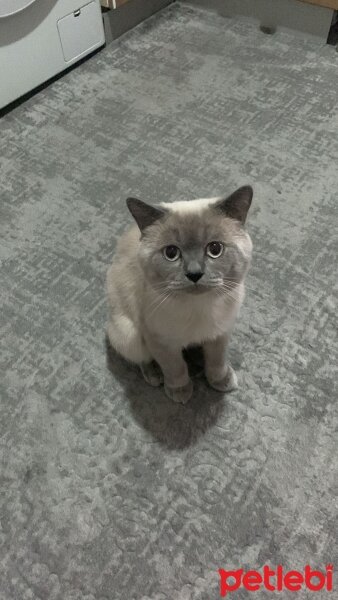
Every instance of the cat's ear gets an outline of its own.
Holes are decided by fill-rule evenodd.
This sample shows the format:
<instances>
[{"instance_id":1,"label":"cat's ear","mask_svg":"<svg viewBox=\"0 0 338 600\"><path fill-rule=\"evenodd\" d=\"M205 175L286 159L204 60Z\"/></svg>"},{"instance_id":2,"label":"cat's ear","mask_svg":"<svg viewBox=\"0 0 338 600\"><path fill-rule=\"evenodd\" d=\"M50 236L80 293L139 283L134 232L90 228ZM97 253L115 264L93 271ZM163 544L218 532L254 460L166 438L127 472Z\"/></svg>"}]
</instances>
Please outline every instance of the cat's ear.
<instances>
[{"instance_id":1,"label":"cat's ear","mask_svg":"<svg viewBox=\"0 0 338 600\"><path fill-rule=\"evenodd\" d=\"M163 217L166 213L165 209L156 208L136 198L128 198L126 202L129 210L134 218L141 232L142 232L148 227L153 224L159 219Z\"/></svg>"},{"instance_id":2,"label":"cat's ear","mask_svg":"<svg viewBox=\"0 0 338 600\"><path fill-rule=\"evenodd\" d=\"M253 194L253 190L251 186L247 185L239 188L232 194L228 197L217 202L215 206L219 210L221 210L224 215L234 219L244 224L252 201Z\"/></svg>"}]
</instances>

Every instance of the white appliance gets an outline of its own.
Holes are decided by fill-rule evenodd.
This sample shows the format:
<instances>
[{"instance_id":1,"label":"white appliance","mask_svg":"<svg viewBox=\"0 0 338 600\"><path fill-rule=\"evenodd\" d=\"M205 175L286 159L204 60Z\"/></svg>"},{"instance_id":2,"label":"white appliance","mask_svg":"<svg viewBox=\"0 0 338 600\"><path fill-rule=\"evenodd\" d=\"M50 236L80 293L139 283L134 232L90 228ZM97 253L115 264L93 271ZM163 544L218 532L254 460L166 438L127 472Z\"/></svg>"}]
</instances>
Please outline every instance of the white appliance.
<instances>
[{"instance_id":1,"label":"white appliance","mask_svg":"<svg viewBox=\"0 0 338 600\"><path fill-rule=\"evenodd\" d=\"M59 73L105 43L100 0L0 0L0 109Z\"/></svg>"}]
</instances>

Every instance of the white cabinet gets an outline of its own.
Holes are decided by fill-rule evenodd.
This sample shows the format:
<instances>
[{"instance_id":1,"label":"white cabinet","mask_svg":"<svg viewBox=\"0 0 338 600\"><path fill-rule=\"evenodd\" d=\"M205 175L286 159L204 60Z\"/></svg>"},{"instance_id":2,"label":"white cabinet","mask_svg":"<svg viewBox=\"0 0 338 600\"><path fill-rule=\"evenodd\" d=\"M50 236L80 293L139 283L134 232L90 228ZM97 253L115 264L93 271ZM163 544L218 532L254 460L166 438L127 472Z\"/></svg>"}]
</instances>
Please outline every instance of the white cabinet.
<instances>
[{"instance_id":1,"label":"white cabinet","mask_svg":"<svg viewBox=\"0 0 338 600\"><path fill-rule=\"evenodd\" d=\"M100 3L98 0L32 0L0 0L0 109L56 75L86 55L103 45L105 41Z\"/></svg>"}]
</instances>

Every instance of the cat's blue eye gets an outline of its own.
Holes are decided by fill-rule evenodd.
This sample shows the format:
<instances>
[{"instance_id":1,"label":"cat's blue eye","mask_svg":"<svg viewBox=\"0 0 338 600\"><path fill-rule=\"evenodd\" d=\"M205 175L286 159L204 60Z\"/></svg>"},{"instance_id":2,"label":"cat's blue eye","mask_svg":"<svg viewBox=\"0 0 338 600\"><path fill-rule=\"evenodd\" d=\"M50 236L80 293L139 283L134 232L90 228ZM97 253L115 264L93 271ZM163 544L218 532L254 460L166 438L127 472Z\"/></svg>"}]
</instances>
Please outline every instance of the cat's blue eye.
<instances>
[{"instance_id":1,"label":"cat's blue eye","mask_svg":"<svg viewBox=\"0 0 338 600\"><path fill-rule=\"evenodd\" d=\"M178 247L174 245L169 245L163 249L163 254L166 259L171 262L175 261L179 259L181 255L181 253Z\"/></svg>"},{"instance_id":2,"label":"cat's blue eye","mask_svg":"<svg viewBox=\"0 0 338 600\"><path fill-rule=\"evenodd\" d=\"M220 242L216 241L212 241L207 245L206 252L208 256L212 258L216 258L220 257L223 252L224 249L224 245Z\"/></svg>"}]
</instances>

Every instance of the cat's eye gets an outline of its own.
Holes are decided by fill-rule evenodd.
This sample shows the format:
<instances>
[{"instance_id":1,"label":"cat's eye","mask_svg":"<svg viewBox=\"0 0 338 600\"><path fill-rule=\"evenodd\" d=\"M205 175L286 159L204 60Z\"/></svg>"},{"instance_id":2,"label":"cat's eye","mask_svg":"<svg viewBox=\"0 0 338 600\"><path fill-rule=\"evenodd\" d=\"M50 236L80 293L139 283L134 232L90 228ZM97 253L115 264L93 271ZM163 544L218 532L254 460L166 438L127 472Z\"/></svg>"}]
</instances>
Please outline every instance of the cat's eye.
<instances>
[{"instance_id":1,"label":"cat's eye","mask_svg":"<svg viewBox=\"0 0 338 600\"><path fill-rule=\"evenodd\" d=\"M208 245L206 249L206 252L209 257L213 258L217 258L221 256L224 247L222 243L217 241L213 241L208 244Z\"/></svg>"},{"instance_id":2,"label":"cat's eye","mask_svg":"<svg viewBox=\"0 0 338 600\"><path fill-rule=\"evenodd\" d=\"M163 251L164 256L167 260L172 262L177 260L181 255L181 253L178 247L174 245L170 245L166 247L165 247Z\"/></svg>"}]
</instances>

